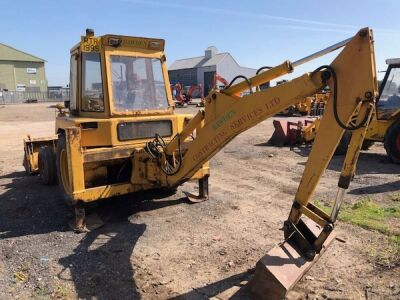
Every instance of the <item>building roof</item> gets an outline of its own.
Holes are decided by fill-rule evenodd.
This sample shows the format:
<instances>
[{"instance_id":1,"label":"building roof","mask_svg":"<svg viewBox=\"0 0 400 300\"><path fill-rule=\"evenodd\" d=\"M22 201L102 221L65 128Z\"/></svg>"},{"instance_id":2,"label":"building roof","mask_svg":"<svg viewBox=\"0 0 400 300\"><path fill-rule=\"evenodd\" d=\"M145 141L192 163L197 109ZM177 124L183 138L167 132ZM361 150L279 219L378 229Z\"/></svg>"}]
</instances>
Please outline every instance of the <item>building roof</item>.
<instances>
[{"instance_id":1,"label":"building roof","mask_svg":"<svg viewBox=\"0 0 400 300\"><path fill-rule=\"evenodd\" d=\"M27 53L9 46L2 43L0 43L0 61L17 61L38 62L44 62L46 61L38 57Z\"/></svg>"},{"instance_id":2,"label":"building roof","mask_svg":"<svg viewBox=\"0 0 400 300\"><path fill-rule=\"evenodd\" d=\"M205 56L194 57L192 58L182 59L174 61L170 67L169 66L169 70L173 70L186 69L202 67L211 66L217 65L220 62L226 57L231 54L224 52L226 53L219 53L214 55L210 58L206 58Z\"/></svg>"}]
</instances>

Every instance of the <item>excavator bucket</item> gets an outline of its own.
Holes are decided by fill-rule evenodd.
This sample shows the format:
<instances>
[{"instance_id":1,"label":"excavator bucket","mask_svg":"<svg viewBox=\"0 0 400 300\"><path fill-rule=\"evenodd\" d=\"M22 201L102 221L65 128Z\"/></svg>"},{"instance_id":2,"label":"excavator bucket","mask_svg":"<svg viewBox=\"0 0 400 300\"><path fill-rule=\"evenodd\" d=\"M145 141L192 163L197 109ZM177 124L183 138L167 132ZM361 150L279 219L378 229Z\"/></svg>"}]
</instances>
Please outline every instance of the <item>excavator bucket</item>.
<instances>
[{"instance_id":1,"label":"excavator bucket","mask_svg":"<svg viewBox=\"0 0 400 300\"><path fill-rule=\"evenodd\" d=\"M321 250L312 260L308 260L290 239L271 249L268 254L261 258L256 265L254 276L249 282L247 286L247 291L257 299L273 300L278 299L284 299L288 293L303 276L316 262L335 238L335 233L332 232L323 245ZM317 236L321 231L320 226L312 222L307 222L305 226Z\"/></svg>"}]
</instances>

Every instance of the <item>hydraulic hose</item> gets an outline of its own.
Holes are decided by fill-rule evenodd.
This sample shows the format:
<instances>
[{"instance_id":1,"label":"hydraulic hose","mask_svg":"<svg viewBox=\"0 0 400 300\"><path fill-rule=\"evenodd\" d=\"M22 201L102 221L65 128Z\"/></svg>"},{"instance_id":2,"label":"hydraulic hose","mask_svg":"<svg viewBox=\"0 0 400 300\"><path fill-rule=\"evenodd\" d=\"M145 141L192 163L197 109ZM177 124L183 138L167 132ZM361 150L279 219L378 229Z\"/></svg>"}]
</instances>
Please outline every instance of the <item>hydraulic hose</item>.
<instances>
[{"instance_id":1,"label":"hydraulic hose","mask_svg":"<svg viewBox=\"0 0 400 300\"><path fill-rule=\"evenodd\" d=\"M329 72L332 77L333 83L333 107L334 117L338 125L343 129L353 131L363 127L366 125L369 117L371 108L369 108L363 119L359 124L355 125L354 125L350 123L348 127L345 123L343 123L339 116L338 112L337 93L338 87L337 76L335 70L331 66L327 65L323 65L314 70L311 74L312 75L322 70L328 70Z\"/></svg>"}]
</instances>

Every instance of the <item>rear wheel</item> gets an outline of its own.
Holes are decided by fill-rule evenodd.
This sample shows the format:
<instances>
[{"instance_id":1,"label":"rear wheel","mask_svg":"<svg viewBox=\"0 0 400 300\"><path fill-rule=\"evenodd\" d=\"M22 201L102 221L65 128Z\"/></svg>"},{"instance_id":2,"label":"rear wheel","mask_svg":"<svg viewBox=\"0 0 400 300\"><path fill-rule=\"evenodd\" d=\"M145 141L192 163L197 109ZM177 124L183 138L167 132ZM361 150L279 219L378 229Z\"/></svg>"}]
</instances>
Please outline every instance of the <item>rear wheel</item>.
<instances>
[{"instance_id":1,"label":"rear wheel","mask_svg":"<svg viewBox=\"0 0 400 300\"><path fill-rule=\"evenodd\" d=\"M69 176L68 156L66 146L66 140L65 136L61 134L59 137L57 145L56 158L57 170L57 174L59 185L60 190L65 201L69 205L75 205L76 201L72 199L71 195L72 191L72 187Z\"/></svg>"},{"instance_id":2,"label":"rear wheel","mask_svg":"<svg viewBox=\"0 0 400 300\"><path fill-rule=\"evenodd\" d=\"M38 157L38 161L39 171L40 177L43 183L47 185L52 185L56 183L57 181L57 172L55 154L52 148L48 146L42 146L39 150Z\"/></svg>"},{"instance_id":3,"label":"rear wheel","mask_svg":"<svg viewBox=\"0 0 400 300\"><path fill-rule=\"evenodd\" d=\"M384 146L386 150L388 156L391 161L395 163L400 163L400 124L398 121L397 123L392 125L388 130L385 137Z\"/></svg>"}]
</instances>

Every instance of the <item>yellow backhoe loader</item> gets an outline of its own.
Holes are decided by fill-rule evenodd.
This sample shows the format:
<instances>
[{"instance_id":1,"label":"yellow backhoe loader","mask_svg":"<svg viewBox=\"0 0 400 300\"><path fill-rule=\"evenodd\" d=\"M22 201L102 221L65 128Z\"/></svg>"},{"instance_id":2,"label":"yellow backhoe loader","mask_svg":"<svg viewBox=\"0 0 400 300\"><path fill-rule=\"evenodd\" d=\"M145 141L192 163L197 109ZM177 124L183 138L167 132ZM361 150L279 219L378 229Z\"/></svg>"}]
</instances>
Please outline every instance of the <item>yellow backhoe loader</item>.
<instances>
[{"instance_id":1,"label":"yellow backhoe loader","mask_svg":"<svg viewBox=\"0 0 400 300\"><path fill-rule=\"evenodd\" d=\"M212 90L205 99L205 107L193 116L175 113L164 55L164 40L157 39L107 35L96 37L91 29L71 51L70 103L68 111L61 109L56 119L55 137L27 140L25 146L25 165L28 173L39 172L44 183L53 185L57 180L62 194L75 208L75 227L79 230L85 227L84 204L100 199L149 189L174 188L192 179L199 180L199 195L186 194L191 201L198 202L208 199L208 161L236 136L298 101L321 91L328 85L332 92L311 151L290 212L284 224L284 240L257 263L255 273L247 287L248 291L259 299L281 299L315 262L333 240L335 224L345 192L355 171L356 163L368 124L374 112L377 87L372 31L364 27L355 36L294 62L287 61L255 76L236 83L231 82L224 90ZM338 183L339 188L329 216L310 203L311 197L345 130L352 130L352 135ZM251 91L256 87L291 72L298 66L339 48L343 48L333 62L278 86L263 90Z\"/></svg>"}]
</instances>

